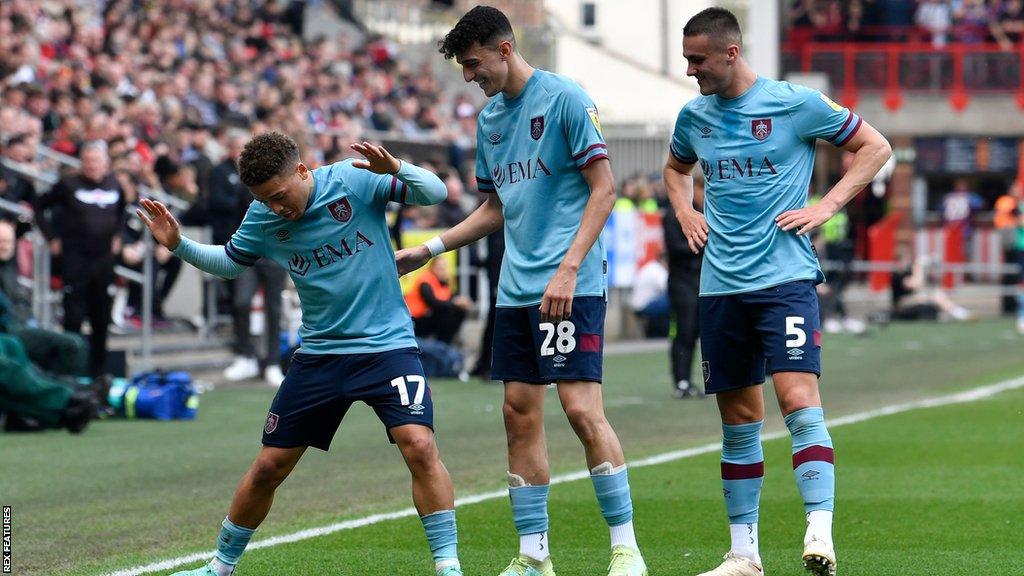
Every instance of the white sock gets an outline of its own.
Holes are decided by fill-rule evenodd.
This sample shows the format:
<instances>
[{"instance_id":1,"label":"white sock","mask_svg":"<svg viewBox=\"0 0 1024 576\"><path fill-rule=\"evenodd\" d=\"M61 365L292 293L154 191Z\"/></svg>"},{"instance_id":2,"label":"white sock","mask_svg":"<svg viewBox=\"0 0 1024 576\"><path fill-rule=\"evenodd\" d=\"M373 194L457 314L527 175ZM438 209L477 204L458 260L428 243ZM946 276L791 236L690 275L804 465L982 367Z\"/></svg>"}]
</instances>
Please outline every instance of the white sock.
<instances>
[{"instance_id":1,"label":"white sock","mask_svg":"<svg viewBox=\"0 0 1024 576\"><path fill-rule=\"evenodd\" d=\"M442 560L435 563L435 571L439 573L443 569L454 566L454 567L461 568L460 561L456 558L448 558L443 560Z\"/></svg>"},{"instance_id":2,"label":"white sock","mask_svg":"<svg viewBox=\"0 0 1024 576\"><path fill-rule=\"evenodd\" d=\"M816 510L807 514L807 530L806 534L808 537L812 535L818 538L830 542L832 541L832 528L833 512L825 510Z\"/></svg>"},{"instance_id":3,"label":"white sock","mask_svg":"<svg viewBox=\"0 0 1024 576\"><path fill-rule=\"evenodd\" d=\"M545 532L520 536L520 554L524 554L540 562L542 562L550 556L549 551L548 534L545 530Z\"/></svg>"},{"instance_id":4,"label":"white sock","mask_svg":"<svg viewBox=\"0 0 1024 576\"><path fill-rule=\"evenodd\" d=\"M235 567L231 565L222 562L216 558L214 558L211 563L211 567L217 572L218 576L230 576L233 572Z\"/></svg>"},{"instance_id":5,"label":"white sock","mask_svg":"<svg viewBox=\"0 0 1024 576\"><path fill-rule=\"evenodd\" d=\"M611 546L623 545L628 546L636 550L639 550L636 540L632 519L624 524L616 526L610 527L610 532Z\"/></svg>"},{"instance_id":6,"label":"white sock","mask_svg":"<svg viewBox=\"0 0 1024 576\"><path fill-rule=\"evenodd\" d=\"M734 524L730 524L731 542L731 552L737 555L745 557L759 563L761 562L758 549L758 524L756 523Z\"/></svg>"}]
</instances>

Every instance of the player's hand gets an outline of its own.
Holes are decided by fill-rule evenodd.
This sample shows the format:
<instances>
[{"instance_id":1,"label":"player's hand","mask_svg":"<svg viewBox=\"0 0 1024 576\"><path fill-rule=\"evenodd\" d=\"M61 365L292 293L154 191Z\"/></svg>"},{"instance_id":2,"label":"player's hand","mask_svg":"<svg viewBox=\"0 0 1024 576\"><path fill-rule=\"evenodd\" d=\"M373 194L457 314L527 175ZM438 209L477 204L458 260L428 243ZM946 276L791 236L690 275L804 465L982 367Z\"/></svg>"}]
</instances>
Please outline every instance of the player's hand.
<instances>
[{"instance_id":1,"label":"player's hand","mask_svg":"<svg viewBox=\"0 0 1024 576\"><path fill-rule=\"evenodd\" d=\"M676 217L680 224L683 233L686 238L690 248L694 254L698 254L702 248L706 245L708 239L709 229L703 214L692 208L685 208L676 213Z\"/></svg>"},{"instance_id":2,"label":"player's hand","mask_svg":"<svg viewBox=\"0 0 1024 576\"><path fill-rule=\"evenodd\" d=\"M564 266L559 266L545 289L539 309L542 322L556 323L570 317L572 310L572 304L577 278L576 272Z\"/></svg>"},{"instance_id":3,"label":"player's hand","mask_svg":"<svg viewBox=\"0 0 1024 576\"><path fill-rule=\"evenodd\" d=\"M782 213L775 220L781 230L786 231L798 228L796 234L801 237L821 226L834 216L838 210L829 202L823 200L811 206Z\"/></svg>"},{"instance_id":4,"label":"player's hand","mask_svg":"<svg viewBox=\"0 0 1024 576\"><path fill-rule=\"evenodd\" d=\"M353 167L364 169L379 174L394 174L398 172L401 166L400 161L392 156L384 147L365 142L351 144L350 147L364 156L367 161L357 161L353 162Z\"/></svg>"},{"instance_id":5,"label":"player's hand","mask_svg":"<svg viewBox=\"0 0 1024 576\"><path fill-rule=\"evenodd\" d=\"M162 203L149 199L141 199L140 204L143 209L136 209L136 213L149 229L158 243L172 251L177 248L181 241L180 226L174 217Z\"/></svg>"},{"instance_id":6,"label":"player's hand","mask_svg":"<svg viewBox=\"0 0 1024 576\"><path fill-rule=\"evenodd\" d=\"M430 252L424 244L414 247L400 250L395 253L395 257L398 269L399 275L404 275L421 267L427 263L431 258Z\"/></svg>"}]
</instances>

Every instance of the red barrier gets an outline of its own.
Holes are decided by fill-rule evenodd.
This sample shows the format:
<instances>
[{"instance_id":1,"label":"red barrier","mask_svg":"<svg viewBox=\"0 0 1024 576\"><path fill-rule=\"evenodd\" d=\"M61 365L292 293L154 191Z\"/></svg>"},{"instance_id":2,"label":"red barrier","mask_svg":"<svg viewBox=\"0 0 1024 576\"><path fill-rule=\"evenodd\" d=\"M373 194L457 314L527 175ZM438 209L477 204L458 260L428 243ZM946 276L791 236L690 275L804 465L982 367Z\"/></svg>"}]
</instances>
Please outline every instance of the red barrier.
<instances>
[{"instance_id":1,"label":"red barrier","mask_svg":"<svg viewBox=\"0 0 1024 576\"><path fill-rule=\"evenodd\" d=\"M868 255L871 263L895 263L896 233L902 218L902 214L895 212L888 215L868 229ZM891 272L873 271L869 273L869 283L870 289L876 292L886 290L890 287Z\"/></svg>"},{"instance_id":2,"label":"red barrier","mask_svg":"<svg viewBox=\"0 0 1024 576\"><path fill-rule=\"evenodd\" d=\"M965 262L964 238L965 226L965 222L957 222L959 223L948 224L943 228L945 240L944 243L944 262L947 264L961 264ZM962 272L955 273L951 272L946 272L943 276L942 283L943 287L948 290L954 288L955 285L963 280L963 276Z\"/></svg>"}]
</instances>

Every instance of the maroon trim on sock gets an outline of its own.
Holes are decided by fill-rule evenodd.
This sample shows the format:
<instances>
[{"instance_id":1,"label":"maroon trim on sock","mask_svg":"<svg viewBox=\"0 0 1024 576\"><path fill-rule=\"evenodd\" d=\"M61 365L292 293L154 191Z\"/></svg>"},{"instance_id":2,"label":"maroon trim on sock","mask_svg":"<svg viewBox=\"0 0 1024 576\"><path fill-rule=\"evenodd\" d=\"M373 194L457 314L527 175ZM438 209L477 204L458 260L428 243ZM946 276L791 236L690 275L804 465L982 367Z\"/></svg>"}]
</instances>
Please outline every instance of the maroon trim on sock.
<instances>
[{"instance_id":1,"label":"maroon trim on sock","mask_svg":"<svg viewBox=\"0 0 1024 576\"><path fill-rule=\"evenodd\" d=\"M793 454L792 459L793 468L795 469L805 463L813 461L823 461L834 465L834 453L833 448L817 445L812 445Z\"/></svg>"},{"instance_id":2,"label":"maroon trim on sock","mask_svg":"<svg viewBox=\"0 0 1024 576\"><path fill-rule=\"evenodd\" d=\"M759 478L764 476L764 461L752 464L737 464L721 462L721 475L723 480L739 480Z\"/></svg>"}]
</instances>

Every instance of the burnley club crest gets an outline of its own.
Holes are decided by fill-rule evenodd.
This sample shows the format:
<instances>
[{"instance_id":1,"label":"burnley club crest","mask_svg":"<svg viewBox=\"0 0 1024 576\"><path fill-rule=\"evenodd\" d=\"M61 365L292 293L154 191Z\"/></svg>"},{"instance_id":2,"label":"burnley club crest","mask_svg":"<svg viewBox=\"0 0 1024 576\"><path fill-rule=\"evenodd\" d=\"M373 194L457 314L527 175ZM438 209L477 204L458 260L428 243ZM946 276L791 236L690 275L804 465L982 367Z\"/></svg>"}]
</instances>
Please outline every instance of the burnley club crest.
<instances>
[{"instance_id":1,"label":"burnley club crest","mask_svg":"<svg viewBox=\"0 0 1024 576\"><path fill-rule=\"evenodd\" d=\"M328 210L334 219L342 223L348 222L351 218L353 211L349 199L346 197L328 204Z\"/></svg>"},{"instance_id":2,"label":"burnley club crest","mask_svg":"<svg viewBox=\"0 0 1024 576\"><path fill-rule=\"evenodd\" d=\"M535 140L539 140L543 134L544 128L544 117L542 116L531 118L530 127L530 133L531 137Z\"/></svg>"},{"instance_id":3,"label":"burnley club crest","mask_svg":"<svg viewBox=\"0 0 1024 576\"><path fill-rule=\"evenodd\" d=\"M751 130L753 137L759 141L763 141L769 137L772 131L772 121L771 117L766 119L756 119L751 122Z\"/></svg>"}]
</instances>

